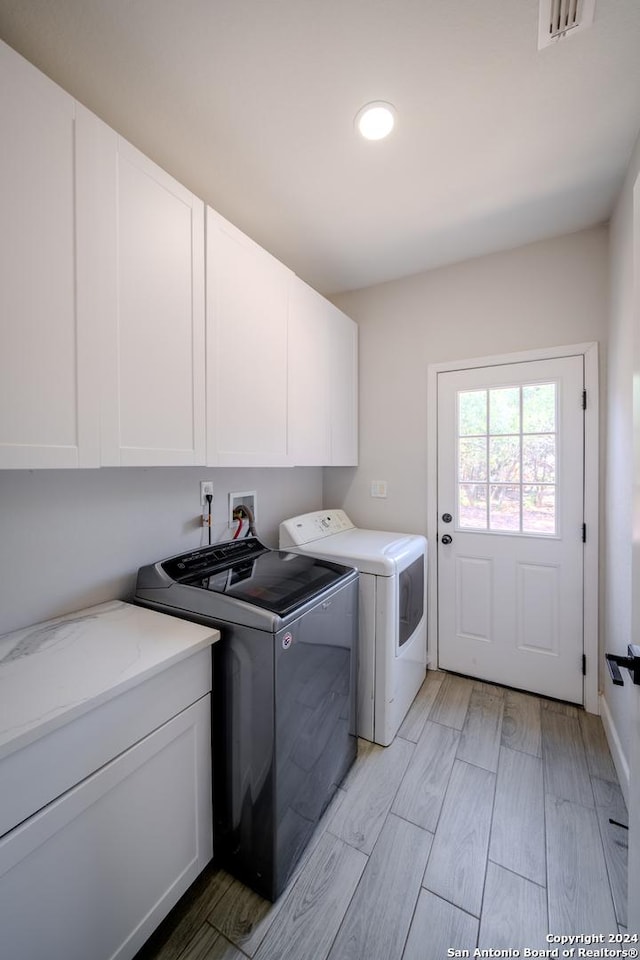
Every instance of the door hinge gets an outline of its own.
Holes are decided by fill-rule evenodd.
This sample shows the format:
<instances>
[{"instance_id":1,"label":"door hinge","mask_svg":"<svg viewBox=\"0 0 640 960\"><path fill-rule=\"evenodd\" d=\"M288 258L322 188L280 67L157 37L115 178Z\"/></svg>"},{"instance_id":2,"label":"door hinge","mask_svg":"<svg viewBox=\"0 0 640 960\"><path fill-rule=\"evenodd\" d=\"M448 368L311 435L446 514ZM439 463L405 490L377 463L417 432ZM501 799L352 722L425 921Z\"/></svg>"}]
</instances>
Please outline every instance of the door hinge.
<instances>
[{"instance_id":1,"label":"door hinge","mask_svg":"<svg viewBox=\"0 0 640 960\"><path fill-rule=\"evenodd\" d=\"M583 523L582 528L582 542L586 544L587 538L587 532L586 523Z\"/></svg>"},{"instance_id":2,"label":"door hinge","mask_svg":"<svg viewBox=\"0 0 640 960\"><path fill-rule=\"evenodd\" d=\"M585 410L587 409L587 392L585 388L582 393L582 409Z\"/></svg>"},{"instance_id":3,"label":"door hinge","mask_svg":"<svg viewBox=\"0 0 640 960\"><path fill-rule=\"evenodd\" d=\"M586 656L584 653L582 656L582 675L586 677Z\"/></svg>"}]
</instances>

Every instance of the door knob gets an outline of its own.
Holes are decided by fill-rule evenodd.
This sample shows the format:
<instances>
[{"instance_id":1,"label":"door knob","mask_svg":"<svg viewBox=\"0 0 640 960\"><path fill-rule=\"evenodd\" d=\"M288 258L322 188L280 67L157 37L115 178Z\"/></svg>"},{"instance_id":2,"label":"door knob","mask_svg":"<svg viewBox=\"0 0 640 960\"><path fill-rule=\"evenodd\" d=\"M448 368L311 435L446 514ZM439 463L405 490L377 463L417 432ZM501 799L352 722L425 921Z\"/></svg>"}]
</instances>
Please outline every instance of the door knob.
<instances>
[{"instance_id":1,"label":"door knob","mask_svg":"<svg viewBox=\"0 0 640 960\"><path fill-rule=\"evenodd\" d=\"M640 646L632 644L628 644L628 656L624 656L612 654L605 654L607 666L612 680L615 685L623 685L624 683L620 670L620 666L626 668L630 674L634 684L640 685Z\"/></svg>"},{"instance_id":2,"label":"door knob","mask_svg":"<svg viewBox=\"0 0 640 960\"><path fill-rule=\"evenodd\" d=\"M442 544L447 545L451 543L452 543L452 538L449 534L445 534L441 539Z\"/></svg>"}]
</instances>

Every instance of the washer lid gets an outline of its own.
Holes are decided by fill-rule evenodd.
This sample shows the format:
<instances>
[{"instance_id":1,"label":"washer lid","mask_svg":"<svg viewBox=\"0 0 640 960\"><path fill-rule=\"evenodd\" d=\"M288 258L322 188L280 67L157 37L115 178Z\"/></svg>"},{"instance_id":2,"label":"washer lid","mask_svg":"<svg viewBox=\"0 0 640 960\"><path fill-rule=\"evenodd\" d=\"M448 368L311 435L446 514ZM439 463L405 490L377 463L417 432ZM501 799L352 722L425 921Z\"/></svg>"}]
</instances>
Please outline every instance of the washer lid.
<instances>
[{"instance_id":1,"label":"washer lid","mask_svg":"<svg viewBox=\"0 0 640 960\"><path fill-rule=\"evenodd\" d=\"M366 530L353 528L343 532L309 543L297 548L305 553L334 560L338 562L357 567L359 572L385 576L392 576L425 551L426 540L421 536L390 532Z\"/></svg>"},{"instance_id":2,"label":"washer lid","mask_svg":"<svg viewBox=\"0 0 640 960\"><path fill-rule=\"evenodd\" d=\"M164 573L178 584L208 592L211 597L211 611L222 609L213 601L216 595L243 601L284 617L325 590L352 576L352 570L325 559L268 549L255 538L208 547L169 559L161 564Z\"/></svg>"}]
</instances>

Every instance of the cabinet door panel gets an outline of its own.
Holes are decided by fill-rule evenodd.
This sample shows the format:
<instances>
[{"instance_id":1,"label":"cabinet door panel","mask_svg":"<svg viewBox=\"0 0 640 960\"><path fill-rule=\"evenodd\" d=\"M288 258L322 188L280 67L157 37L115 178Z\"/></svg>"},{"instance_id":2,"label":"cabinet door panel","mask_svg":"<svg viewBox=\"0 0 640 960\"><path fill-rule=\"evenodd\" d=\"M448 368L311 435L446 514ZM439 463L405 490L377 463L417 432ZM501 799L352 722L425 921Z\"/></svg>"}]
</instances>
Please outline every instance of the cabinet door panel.
<instances>
[{"instance_id":1,"label":"cabinet door panel","mask_svg":"<svg viewBox=\"0 0 640 960\"><path fill-rule=\"evenodd\" d=\"M0 44L0 127L2 131L2 175L0 182L2 229L0 236L0 467L71 467L81 465L97 465L97 393L95 377L79 380L78 330L91 319L78 315L76 295L76 198L75 191L76 129L74 100L4 44Z\"/></svg>"},{"instance_id":2,"label":"cabinet door panel","mask_svg":"<svg viewBox=\"0 0 640 960\"><path fill-rule=\"evenodd\" d=\"M46 957L54 954L69 960L131 958L210 859L212 828L210 764L210 696L206 696L0 840L0 924L3 947L11 957Z\"/></svg>"},{"instance_id":3,"label":"cabinet door panel","mask_svg":"<svg viewBox=\"0 0 640 960\"><path fill-rule=\"evenodd\" d=\"M331 456L330 407L330 318L327 313L333 306L299 278L293 277L289 315L288 352L288 411L289 453L293 463L300 466L329 464Z\"/></svg>"},{"instance_id":4,"label":"cabinet door panel","mask_svg":"<svg viewBox=\"0 0 640 960\"><path fill-rule=\"evenodd\" d=\"M290 464L287 449L287 314L291 271L209 208L207 214L207 395L209 463L227 466L273 466Z\"/></svg>"},{"instance_id":5,"label":"cabinet door panel","mask_svg":"<svg viewBox=\"0 0 640 960\"><path fill-rule=\"evenodd\" d=\"M334 306L331 316L331 368L330 372L331 396L331 464L343 466L358 465L358 352L357 325Z\"/></svg>"},{"instance_id":6,"label":"cabinet door panel","mask_svg":"<svg viewBox=\"0 0 640 960\"><path fill-rule=\"evenodd\" d=\"M207 695L211 688L211 650L206 649L185 659L71 721L0 759L0 782L2 786L2 802L0 806L0 837L59 797L124 751L134 742L141 740L181 711L185 705Z\"/></svg>"},{"instance_id":7,"label":"cabinet door panel","mask_svg":"<svg viewBox=\"0 0 640 960\"><path fill-rule=\"evenodd\" d=\"M113 165L116 173L114 214L116 226L115 282L117 293L116 316L112 318L105 355L111 360L106 369L103 424L103 463L124 465L195 464L204 462L204 223L202 202L119 137Z\"/></svg>"}]
</instances>

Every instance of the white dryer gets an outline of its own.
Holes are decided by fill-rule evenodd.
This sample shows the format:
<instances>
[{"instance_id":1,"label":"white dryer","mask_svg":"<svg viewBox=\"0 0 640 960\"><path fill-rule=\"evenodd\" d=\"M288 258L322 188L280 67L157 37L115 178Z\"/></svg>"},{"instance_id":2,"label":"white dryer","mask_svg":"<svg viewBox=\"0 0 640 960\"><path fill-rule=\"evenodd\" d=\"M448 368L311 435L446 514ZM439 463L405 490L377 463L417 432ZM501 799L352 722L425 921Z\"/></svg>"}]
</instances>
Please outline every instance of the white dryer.
<instances>
[{"instance_id":1,"label":"white dryer","mask_svg":"<svg viewBox=\"0 0 640 960\"><path fill-rule=\"evenodd\" d=\"M359 650L357 731L359 736L385 746L391 743L425 677L427 657L426 575L427 569L427 541L423 536L370 530L356 528L343 510L329 510L305 514L284 521L280 526L280 549L325 558L356 567L359 571Z\"/></svg>"}]
</instances>

